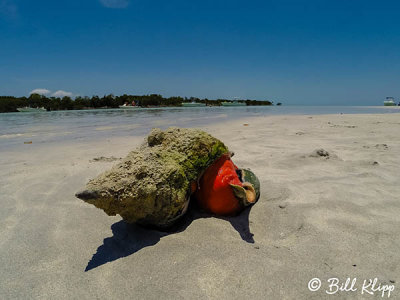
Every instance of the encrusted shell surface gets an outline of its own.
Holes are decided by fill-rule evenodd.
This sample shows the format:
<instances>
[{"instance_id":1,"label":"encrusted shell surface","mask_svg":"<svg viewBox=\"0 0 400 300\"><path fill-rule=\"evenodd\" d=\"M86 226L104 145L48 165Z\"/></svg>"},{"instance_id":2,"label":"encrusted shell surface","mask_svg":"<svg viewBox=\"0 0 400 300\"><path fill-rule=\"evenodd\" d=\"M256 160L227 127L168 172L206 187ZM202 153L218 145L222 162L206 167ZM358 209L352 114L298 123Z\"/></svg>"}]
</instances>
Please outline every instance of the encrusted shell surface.
<instances>
[{"instance_id":1,"label":"encrusted shell surface","mask_svg":"<svg viewBox=\"0 0 400 300\"><path fill-rule=\"evenodd\" d=\"M186 212L191 192L191 184L197 181L203 172L217 159L228 151L227 147L220 141L203 131L196 129L170 128L166 130L153 129L144 144L137 149L129 153L125 159L110 170L89 181L84 191L77 193L77 197L103 210L109 215L119 214L126 222L164 227L172 224Z\"/></svg>"}]
</instances>

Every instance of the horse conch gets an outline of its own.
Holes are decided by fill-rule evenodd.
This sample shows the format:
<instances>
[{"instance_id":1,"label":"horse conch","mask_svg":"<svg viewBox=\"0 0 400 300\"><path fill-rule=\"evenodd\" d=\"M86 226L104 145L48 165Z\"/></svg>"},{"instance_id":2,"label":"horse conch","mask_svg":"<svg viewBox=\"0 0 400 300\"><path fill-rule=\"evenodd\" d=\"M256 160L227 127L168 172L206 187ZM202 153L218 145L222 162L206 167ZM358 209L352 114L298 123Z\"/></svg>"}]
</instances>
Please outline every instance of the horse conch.
<instances>
[{"instance_id":1,"label":"horse conch","mask_svg":"<svg viewBox=\"0 0 400 300\"><path fill-rule=\"evenodd\" d=\"M161 227L167 227L173 224L186 213L191 198L195 198L201 208L218 215L231 215L239 213L243 208L256 202L260 195L260 184L255 175L249 170L240 170L233 164L229 150L222 142L203 131L196 129L170 128L166 130L153 129L145 142L137 149L131 152L118 164L94 179L90 180L83 191L76 193L77 197L103 210L109 215L120 215L126 222Z\"/></svg>"}]
</instances>

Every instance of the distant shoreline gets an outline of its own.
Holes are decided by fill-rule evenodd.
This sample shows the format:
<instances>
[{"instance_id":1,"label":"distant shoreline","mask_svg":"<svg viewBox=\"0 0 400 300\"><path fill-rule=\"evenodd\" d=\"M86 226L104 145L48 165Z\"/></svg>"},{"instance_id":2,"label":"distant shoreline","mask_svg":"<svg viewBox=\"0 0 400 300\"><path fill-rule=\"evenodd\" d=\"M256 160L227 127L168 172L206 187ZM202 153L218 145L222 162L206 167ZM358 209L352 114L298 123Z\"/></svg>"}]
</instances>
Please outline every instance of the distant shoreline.
<instances>
[{"instance_id":1,"label":"distant shoreline","mask_svg":"<svg viewBox=\"0 0 400 300\"><path fill-rule=\"evenodd\" d=\"M171 97L165 98L161 95L156 94L144 95L127 95L115 96L111 94L101 97L97 96L87 97L83 97L79 96L74 99L68 96L62 97L48 97L38 94L32 94L28 97L0 96L0 112L17 112L19 108L43 108L48 111L69 110L98 109L118 108L122 105L143 107L147 108L152 107L180 107L185 103L192 103L201 104L207 106L220 106L224 103L232 103L236 102L244 104L247 106L269 106L273 105L273 101L265 100L239 99L235 100L223 99L219 99L211 100L207 98L203 99L192 97L188 98L178 97ZM282 105L279 102L275 105Z\"/></svg>"}]
</instances>

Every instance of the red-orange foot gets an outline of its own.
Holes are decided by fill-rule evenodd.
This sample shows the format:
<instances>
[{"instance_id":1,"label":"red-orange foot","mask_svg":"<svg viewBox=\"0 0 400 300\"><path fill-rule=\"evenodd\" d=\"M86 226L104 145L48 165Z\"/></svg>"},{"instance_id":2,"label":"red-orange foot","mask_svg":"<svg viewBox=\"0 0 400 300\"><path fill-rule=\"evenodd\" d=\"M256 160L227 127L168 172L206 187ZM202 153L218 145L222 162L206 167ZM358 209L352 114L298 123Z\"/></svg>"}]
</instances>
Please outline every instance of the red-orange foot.
<instances>
[{"instance_id":1,"label":"red-orange foot","mask_svg":"<svg viewBox=\"0 0 400 300\"><path fill-rule=\"evenodd\" d=\"M242 182L239 176L240 172L231 159L229 153L221 157L208 168L200 179L198 187L194 195L199 205L204 209L212 213L219 215L234 215L240 212L243 208L256 202L260 192L256 192L254 185L249 182ZM259 183L257 179L257 188L259 188Z\"/></svg>"}]
</instances>

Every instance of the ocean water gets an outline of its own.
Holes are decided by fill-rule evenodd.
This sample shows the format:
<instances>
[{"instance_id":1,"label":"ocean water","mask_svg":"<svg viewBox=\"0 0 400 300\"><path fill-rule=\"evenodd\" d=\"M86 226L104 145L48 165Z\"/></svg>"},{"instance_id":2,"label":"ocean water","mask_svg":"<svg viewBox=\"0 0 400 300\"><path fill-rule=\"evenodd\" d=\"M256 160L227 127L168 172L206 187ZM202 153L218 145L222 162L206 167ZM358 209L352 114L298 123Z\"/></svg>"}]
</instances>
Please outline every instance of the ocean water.
<instances>
[{"instance_id":1,"label":"ocean water","mask_svg":"<svg viewBox=\"0 0 400 300\"><path fill-rule=\"evenodd\" d=\"M220 122L249 117L277 115L340 114L391 113L398 113L400 110L395 108L379 107L323 106L259 106L257 107L204 107L182 108L154 108L134 110L108 109L69 111L61 111L34 113L6 113L0 114L0 151L5 148L11 147L24 141L35 141L35 143L48 143L69 140L92 139L104 138L112 136L125 136L144 135L148 133L150 129L155 127L166 128L171 126L190 127L198 127Z\"/></svg>"}]
</instances>

